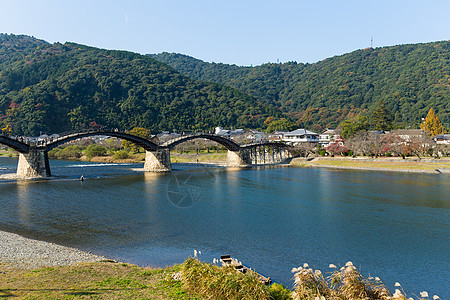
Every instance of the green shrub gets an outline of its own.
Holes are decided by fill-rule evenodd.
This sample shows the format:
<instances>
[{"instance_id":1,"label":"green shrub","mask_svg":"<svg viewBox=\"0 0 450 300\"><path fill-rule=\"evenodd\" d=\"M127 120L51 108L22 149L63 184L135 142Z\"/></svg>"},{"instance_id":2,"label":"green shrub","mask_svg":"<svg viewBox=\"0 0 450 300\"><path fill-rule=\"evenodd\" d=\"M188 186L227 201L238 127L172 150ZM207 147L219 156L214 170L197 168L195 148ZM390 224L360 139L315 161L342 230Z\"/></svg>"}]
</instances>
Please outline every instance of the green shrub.
<instances>
[{"instance_id":1,"label":"green shrub","mask_svg":"<svg viewBox=\"0 0 450 300\"><path fill-rule=\"evenodd\" d=\"M57 147L59 148L55 148L49 151L48 152L48 157L51 158L60 158L61 154L61 151L64 149Z\"/></svg>"},{"instance_id":2,"label":"green shrub","mask_svg":"<svg viewBox=\"0 0 450 300\"><path fill-rule=\"evenodd\" d=\"M278 300L288 300L292 299L292 292L284 287L283 285L277 283L273 283L270 287L269 290L271 295L271 299Z\"/></svg>"},{"instance_id":3,"label":"green shrub","mask_svg":"<svg viewBox=\"0 0 450 300\"><path fill-rule=\"evenodd\" d=\"M85 151L86 156L90 158L96 156L103 156L106 154L107 150L105 147L99 145L93 144L92 144L88 146Z\"/></svg>"},{"instance_id":4,"label":"green shrub","mask_svg":"<svg viewBox=\"0 0 450 300\"><path fill-rule=\"evenodd\" d=\"M81 148L79 146L75 145L72 145L68 146L63 149L58 153L62 159L76 158L80 158L82 154L81 152Z\"/></svg>"},{"instance_id":5,"label":"green shrub","mask_svg":"<svg viewBox=\"0 0 450 300\"><path fill-rule=\"evenodd\" d=\"M120 151L116 151L113 155L113 158L116 159L125 159L129 158L129 153L127 151L123 150L118 150Z\"/></svg>"},{"instance_id":6,"label":"green shrub","mask_svg":"<svg viewBox=\"0 0 450 300\"><path fill-rule=\"evenodd\" d=\"M325 150L320 150L319 153L319 155L324 156L325 156L326 152Z\"/></svg>"}]
</instances>

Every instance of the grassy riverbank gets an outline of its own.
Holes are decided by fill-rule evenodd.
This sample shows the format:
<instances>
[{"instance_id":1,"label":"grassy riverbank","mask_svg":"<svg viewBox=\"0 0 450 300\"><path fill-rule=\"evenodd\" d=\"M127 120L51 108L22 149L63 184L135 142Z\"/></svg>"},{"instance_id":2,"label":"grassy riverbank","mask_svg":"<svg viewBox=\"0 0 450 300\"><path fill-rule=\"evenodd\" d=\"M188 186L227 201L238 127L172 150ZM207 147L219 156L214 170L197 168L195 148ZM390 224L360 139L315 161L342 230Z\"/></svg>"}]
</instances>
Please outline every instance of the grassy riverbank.
<instances>
[{"instance_id":1,"label":"grassy riverbank","mask_svg":"<svg viewBox=\"0 0 450 300\"><path fill-rule=\"evenodd\" d=\"M434 173L450 173L450 158L434 159L426 158L422 159L414 158L408 158L404 159L400 158L379 158L375 159L358 157L354 158L328 157L319 157L317 158L308 159L302 158L296 158L291 161L291 165L296 166L324 167L348 169L358 169L367 170L388 171L411 172Z\"/></svg>"},{"instance_id":2,"label":"grassy riverbank","mask_svg":"<svg viewBox=\"0 0 450 300\"><path fill-rule=\"evenodd\" d=\"M182 287L181 282L172 280L170 275L180 271L181 265L160 269L141 268L130 264L106 262L97 262L95 263L82 263L70 266L49 267L30 270L8 268L6 264L0 264L0 298L31 299L61 299L84 298L109 299L193 299Z\"/></svg>"},{"instance_id":3,"label":"grassy riverbank","mask_svg":"<svg viewBox=\"0 0 450 300\"><path fill-rule=\"evenodd\" d=\"M14 157L18 156L18 153L15 151L10 149L4 150L6 149L0 149L0 157Z\"/></svg>"},{"instance_id":4,"label":"grassy riverbank","mask_svg":"<svg viewBox=\"0 0 450 300\"><path fill-rule=\"evenodd\" d=\"M160 269L144 268L129 264L106 261L91 263L81 263L74 265L39 268L30 270L13 268L0 263L0 298L33 299L63 299L84 298L107 299L262 299L283 300L294 299L298 300L317 299L356 300L356 299L379 300L396 299L400 300L413 299L430 299L427 292L421 292L419 297L407 298L400 284L396 283L394 293L390 292L378 277L363 277L350 261L339 270L334 265L330 265L331 271L329 277L318 270L313 270L306 264L301 267L291 269L295 280L293 292L276 283L269 286L260 283L256 274L251 271L245 275L237 271L232 266L220 267L189 258L182 264ZM434 295L432 299L440 299Z\"/></svg>"},{"instance_id":5,"label":"grassy riverbank","mask_svg":"<svg viewBox=\"0 0 450 300\"><path fill-rule=\"evenodd\" d=\"M178 151L171 151L171 162L174 163L214 163L221 164L226 162L227 152L223 150L216 151L212 152L208 152L205 150L198 152L198 155L196 151L184 151L181 153ZM126 158L120 158L116 156L112 155L92 156L83 155L79 157L67 157L66 159L70 160L87 161L105 163L139 163L145 161L145 153L128 153Z\"/></svg>"}]
</instances>

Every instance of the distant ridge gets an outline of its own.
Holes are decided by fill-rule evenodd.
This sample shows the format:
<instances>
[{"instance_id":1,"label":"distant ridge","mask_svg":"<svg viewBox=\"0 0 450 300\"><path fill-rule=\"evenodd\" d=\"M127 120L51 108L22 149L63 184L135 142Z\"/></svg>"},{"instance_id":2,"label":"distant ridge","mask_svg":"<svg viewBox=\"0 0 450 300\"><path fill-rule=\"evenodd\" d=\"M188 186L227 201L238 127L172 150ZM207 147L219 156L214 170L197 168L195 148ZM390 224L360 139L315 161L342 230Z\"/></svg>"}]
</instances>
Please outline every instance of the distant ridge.
<instances>
[{"instance_id":1,"label":"distant ridge","mask_svg":"<svg viewBox=\"0 0 450 300\"><path fill-rule=\"evenodd\" d=\"M0 128L11 128L14 135L35 135L41 132L55 133L67 130L84 128L97 124L113 128L129 129L136 126L145 127L155 132L166 130L212 130L215 126L234 127L261 128L265 119L269 116L283 116L280 112L258 102L252 97L235 89L216 83L196 81L187 77L170 67L147 56L125 51L105 50L73 43L57 43L51 44L35 38L23 35L0 34Z\"/></svg>"},{"instance_id":2,"label":"distant ridge","mask_svg":"<svg viewBox=\"0 0 450 300\"><path fill-rule=\"evenodd\" d=\"M269 63L254 67L242 67L218 63L209 63L181 54L168 53L154 54L149 56L167 64L182 73L194 79L219 83L233 87L254 97L259 101L274 108L279 108L288 115L301 126L317 130L327 127L335 127L343 120L360 113L367 114L375 107L379 100L383 99L394 115L396 124L403 127L416 127L431 107L435 109L442 122L450 126L450 41L434 42L357 50L350 53L325 59L317 63L309 64L290 62L281 64Z\"/></svg>"}]
</instances>

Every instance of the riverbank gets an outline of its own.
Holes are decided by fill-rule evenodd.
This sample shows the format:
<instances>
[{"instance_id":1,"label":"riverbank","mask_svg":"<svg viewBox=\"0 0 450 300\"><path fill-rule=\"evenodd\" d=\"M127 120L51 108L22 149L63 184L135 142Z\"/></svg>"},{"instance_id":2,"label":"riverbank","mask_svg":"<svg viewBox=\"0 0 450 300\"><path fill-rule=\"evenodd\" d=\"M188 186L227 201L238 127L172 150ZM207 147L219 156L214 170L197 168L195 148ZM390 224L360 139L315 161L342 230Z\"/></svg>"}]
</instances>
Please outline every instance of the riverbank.
<instances>
[{"instance_id":1,"label":"riverbank","mask_svg":"<svg viewBox=\"0 0 450 300\"><path fill-rule=\"evenodd\" d=\"M195 154L195 152L181 153L174 151L172 151L170 155L171 161L173 163L198 163L217 164L221 164L226 163L227 153L223 152L216 153L216 152ZM88 161L102 163L141 163L145 161L145 153L138 153L133 155L126 159L118 159L113 156L99 156L93 157L89 160L85 155L78 160L83 161Z\"/></svg>"},{"instance_id":2,"label":"riverbank","mask_svg":"<svg viewBox=\"0 0 450 300\"><path fill-rule=\"evenodd\" d=\"M187 292L182 288L180 282L171 280L172 274L179 272L180 266L178 265L161 269L142 268L134 265L123 263L118 263L101 256L71 248L49 243L25 238L16 234L0 231L0 298L6 298L13 297L17 299L62 299L78 297L92 297L100 299L189 299Z\"/></svg>"},{"instance_id":3,"label":"riverbank","mask_svg":"<svg viewBox=\"0 0 450 300\"><path fill-rule=\"evenodd\" d=\"M294 158L289 164L293 166L312 167L320 167L344 169L353 169L373 171L387 171L402 172L421 173L444 174L450 174L450 158L443 158L439 159L410 157L405 159L399 158L372 158L358 157L354 158L340 157L317 157L313 158Z\"/></svg>"},{"instance_id":4,"label":"riverbank","mask_svg":"<svg viewBox=\"0 0 450 300\"><path fill-rule=\"evenodd\" d=\"M55 266L64 266L71 265L82 262L95 262L108 259L107 258L73 248L63 246L51 243L26 238L16 234L2 231L0 231L0 262L2 265L2 269L6 268L36 269L35 268Z\"/></svg>"},{"instance_id":5,"label":"riverbank","mask_svg":"<svg viewBox=\"0 0 450 300\"><path fill-rule=\"evenodd\" d=\"M307 264L292 270L296 279L293 292L278 283L268 286L261 283L257 274L250 271L245 275L235 270L233 265L221 267L191 258L187 259L184 263L159 269L145 268L126 263L120 263L76 249L24 238L16 234L0 231L0 298L37 299L62 299L80 297L93 297L99 299L181 299L271 299L276 300L299 299L316 299L324 295L336 298L357 299L362 295L367 299L377 300L390 299L389 295L394 295L396 299L406 299L404 292L396 289L394 294L376 277L363 277L350 261L339 272L334 265L330 265L333 271L328 279L322 276L322 271L310 269ZM428 293L421 291L421 297L416 299L428 299ZM336 288L332 282L337 282L346 288ZM434 295L432 299L441 299ZM236 264L241 264L235 259Z\"/></svg>"}]
</instances>

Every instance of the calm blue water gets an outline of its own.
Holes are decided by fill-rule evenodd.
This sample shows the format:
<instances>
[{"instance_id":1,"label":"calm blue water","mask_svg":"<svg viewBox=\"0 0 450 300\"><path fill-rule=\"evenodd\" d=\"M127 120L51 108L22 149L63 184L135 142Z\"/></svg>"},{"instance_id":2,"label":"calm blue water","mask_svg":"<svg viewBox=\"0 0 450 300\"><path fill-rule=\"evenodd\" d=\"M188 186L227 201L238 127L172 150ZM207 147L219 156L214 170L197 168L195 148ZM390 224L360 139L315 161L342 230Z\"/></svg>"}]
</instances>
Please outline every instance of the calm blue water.
<instances>
[{"instance_id":1,"label":"calm blue water","mask_svg":"<svg viewBox=\"0 0 450 300\"><path fill-rule=\"evenodd\" d=\"M50 180L32 181L0 181L0 229L19 233L27 236L72 246L116 259L144 266L163 266L182 262L187 256L193 256L193 249L202 251L201 259L209 262L223 254L230 254L261 273L291 288L293 283L290 269L306 263L327 273L329 264L343 265L350 260L366 275L379 276L393 291L395 281L399 281L410 296L425 290L444 299L450 298L450 229L450 175L445 175L331 170L330 169L274 167L234 170L174 164L175 171L169 174L160 174L136 172L132 168L141 168L142 164L117 165L76 162L51 161L52 174L58 176ZM15 172L17 159L0 158L0 174ZM83 182L77 180L82 174L88 179Z\"/></svg>"}]
</instances>

